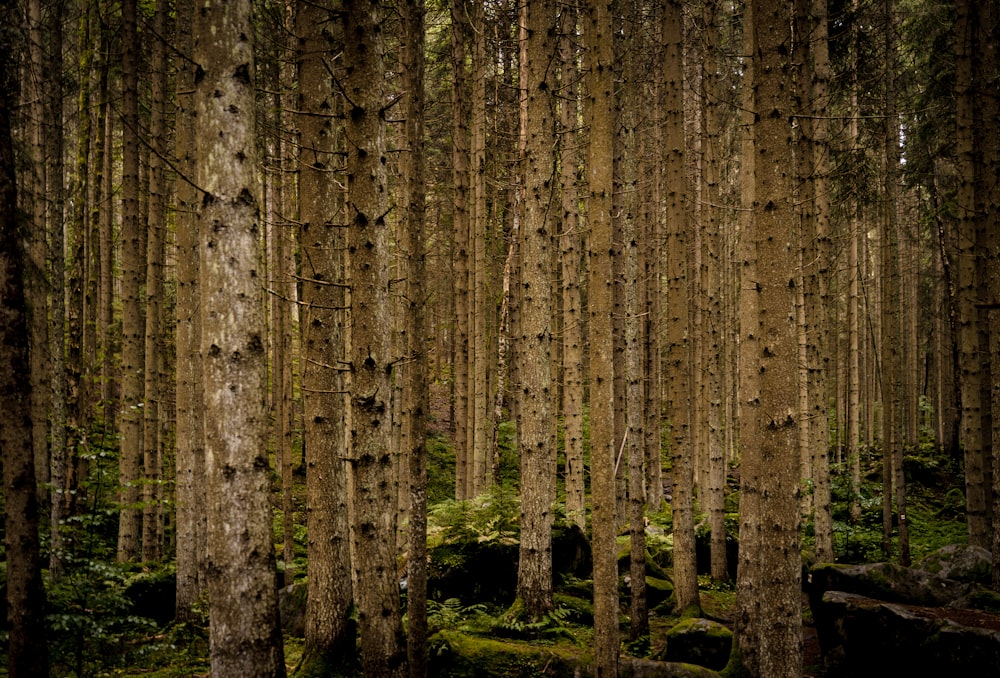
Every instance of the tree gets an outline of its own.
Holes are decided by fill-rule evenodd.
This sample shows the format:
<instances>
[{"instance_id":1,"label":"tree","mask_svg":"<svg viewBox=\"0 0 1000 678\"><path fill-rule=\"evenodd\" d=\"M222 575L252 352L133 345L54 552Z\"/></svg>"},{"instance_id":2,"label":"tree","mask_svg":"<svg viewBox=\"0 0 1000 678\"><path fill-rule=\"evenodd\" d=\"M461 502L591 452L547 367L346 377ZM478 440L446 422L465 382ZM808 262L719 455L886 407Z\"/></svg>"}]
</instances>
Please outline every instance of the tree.
<instances>
[{"instance_id":1,"label":"tree","mask_svg":"<svg viewBox=\"0 0 1000 678\"><path fill-rule=\"evenodd\" d=\"M123 144L122 151L122 217L121 236L122 260L121 302L122 312L121 390L121 413L119 421L119 436L121 447L119 462L120 504L118 539L118 559L127 563L140 557L141 513L139 508L143 410L144 368L144 316L140 290L145 277L144 253L141 248L141 234L139 204L139 172L138 47L139 43L135 0L124 0L122 7L122 62L123 84L122 115Z\"/></svg>"},{"instance_id":2,"label":"tree","mask_svg":"<svg viewBox=\"0 0 1000 678\"><path fill-rule=\"evenodd\" d=\"M455 327L453 344L454 424L456 466L456 500L473 498L473 478L472 451L468 446L470 411L469 374L469 268L470 196L469 78L466 65L468 44L471 28L469 15L471 8L468 0L451 0L452 73L452 210L453 232L451 261L453 266Z\"/></svg>"},{"instance_id":3,"label":"tree","mask_svg":"<svg viewBox=\"0 0 1000 678\"><path fill-rule=\"evenodd\" d=\"M13 678L25 678L48 675L45 623L45 593L43 588L38 527L40 521L32 439L30 384L24 385L23 378L29 367L29 332L25 293L25 259L17 214L17 191L14 150L11 133L11 114L16 103L16 68L17 32L16 5L9 4L0 9L0 448L3 452L4 524L7 573L6 602L8 639L7 672Z\"/></svg>"},{"instance_id":4,"label":"tree","mask_svg":"<svg viewBox=\"0 0 1000 678\"><path fill-rule=\"evenodd\" d=\"M518 596L523 602L528 615L534 620L552 609L552 509L555 499L555 444L551 415L552 401L551 352L551 243L553 229L551 203L554 198L555 161L552 151L550 123L554 119L552 70L547 66L555 53L554 31L555 9L551 3L541 0L526 4L527 41L524 53L527 59L527 78L524 86L527 99L526 142L523 160L525 196L523 225L520 244L521 266L519 303L520 307L520 334L517 351L520 382L517 394L520 400L518 430L521 476L521 531L518 574Z\"/></svg>"},{"instance_id":5,"label":"tree","mask_svg":"<svg viewBox=\"0 0 1000 678\"><path fill-rule=\"evenodd\" d=\"M194 6L192 0L180 0L176 7L177 19L176 48L185 57L177 60L177 105L175 127L175 150L177 167L181 176L175 190L177 209L175 232L176 271L175 341L177 356L175 371L175 420L176 563L177 569L176 609L179 621L192 620L194 607L205 589L206 520L203 508L206 503L205 448L201 343L201 327L197 206L198 192L193 182L196 164L194 101L195 69L192 61Z\"/></svg>"},{"instance_id":6,"label":"tree","mask_svg":"<svg viewBox=\"0 0 1000 678\"><path fill-rule=\"evenodd\" d=\"M696 563L694 517L694 460L690 435L691 387L692 383L688 304L690 299L686 260L688 227L685 199L686 188L684 142L682 31L682 6L675 0L668 0L665 6L663 25L665 85L665 160L668 240L667 244L668 314L666 322L666 369L670 386L667 399L667 413L670 429L670 450L673 468L673 487L674 575L677 609L683 611L699 604Z\"/></svg>"},{"instance_id":7,"label":"tree","mask_svg":"<svg viewBox=\"0 0 1000 678\"><path fill-rule=\"evenodd\" d=\"M611 312L613 303L612 176L614 105L612 58L613 35L611 5L607 0L589 0L584 6L586 90L584 113L590 136L587 151L587 194L586 205L590 234L588 245L588 311L590 334L590 414L592 518L592 550L594 554L594 654L596 675L606 678L617 675L619 644L616 545L615 447L613 411L613 350Z\"/></svg>"},{"instance_id":8,"label":"tree","mask_svg":"<svg viewBox=\"0 0 1000 678\"><path fill-rule=\"evenodd\" d=\"M796 345L794 321L795 217L792 187L793 155L791 126L794 89L791 70L790 2L771 0L753 5L746 29L750 31L752 67L753 163L750 231L742 233L754 263L752 277L743 280L744 333L755 335L758 349L744 368L755 370L760 397L750 404L742 426L741 485L741 502L740 563L737 596L736 638L741 659L750 676L801 676L802 664L801 610L801 559L799 541L799 452L797 444Z\"/></svg>"},{"instance_id":9,"label":"tree","mask_svg":"<svg viewBox=\"0 0 1000 678\"><path fill-rule=\"evenodd\" d=\"M265 409L266 370L262 278L259 265L260 210L257 195L253 81L254 61L250 5L248 1L200 8L195 14L194 36L196 137L202 140L196 183L203 192L199 210L202 326L208 529L208 583L212 674L285 676L285 669L277 607L275 565L271 529Z\"/></svg>"},{"instance_id":10,"label":"tree","mask_svg":"<svg viewBox=\"0 0 1000 678\"><path fill-rule=\"evenodd\" d=\"M159 433L161 419L165 414L163 374L160 369L164 361L161 326L164 303L164 266L166 231L167 187L165 182L166 128L167 82L166 32L167 12L163 0L157 0L153 27L157 37L153 39L151 62L151 81L150 144L152 148L148 173L149 211L147 243L145 301L145 347L143 429L143 476L142 561L160 560L162 553L161 535L163 531L162 490L161 476L163 467Z\"/></svg>"},{"instance_id":11,"label":"tree","mask_svg":"<svg viewBox=\"0 0 1000 678\"><path fill-rule=\"evenodd\" d=\"M583 438L583 408L584 394L583 371L584 350L583 343L583 321L581 309L581 249L583 240L578 216L579 204L577 181L579 171L578 131L579 119L577 58L574 45L577 31L577 12L570 8L563 8L560 13L559 49L560 53L559 140L562 216L559 240L561 250L563 367L562 414L564 419L566 508L567 517L585 530L586 525Z\"/></svg>"},{"instance_id":12,"label":"tree","mask_svg":"<svg viewBox=\"0 0 1000 678\"><path fill-rule=\"evenodd\" d=\"M406 351L411 360L407 368L407 410L409 474L409 529L407 602L408 660L411 677L421 678L427 674L428 651L427 646L427 460L426 437L427 402L429 397L427 346L428 332L427 309L427 289L425 141L425 0L407 0L403 6L405 44L404 55L407 86L406 141L409 152L405 175L406 219L406 245L408 256L406 324L408 343Z\"/></svg>"},{"instance_id":13,"label":"tree","mask_svg":"<svg viewBox=\"0 0 1000 678\"><path fill-rule=\"evenodd\" d=\"M389 288L388 198L386 179L386 114L384 94L384 46L382 6L374 0L351 3L344 15L344 63L346 71L343 83L347 109L345 136L347 148L347 248L350 291L350 411L351 433L349 459L353 469L349 493L354 503L354 571L359 585L355 595L361 634L361 662L366 675L392 676L406 673L406 653L399 608L399 589L396 573L396 507L398 499L395 452L390 448L390 377L392 372Z\"/></svg>"},{"instance_id":14,"label":"tree","mask_svg":"<svg viewBox=\"0 0 1000 678\"><path fill-rule=\"evenodd\" d=\"M339 104L331 86L330 59L338 47L337 24L330 22L330 4L299 2L296 12L296 25L299 92L299 198L301 229L304 352L303 386L307 500L308 568L304 667L349 661L354 653L356 629L349 616L353 598L348 507L345 422L347 403L344 393L345 328L344 235L339 223L343 208L343 193L330 188L332 175L340 169L335 153L343 135L336 119Z\"/></svg>"}]
</instances>

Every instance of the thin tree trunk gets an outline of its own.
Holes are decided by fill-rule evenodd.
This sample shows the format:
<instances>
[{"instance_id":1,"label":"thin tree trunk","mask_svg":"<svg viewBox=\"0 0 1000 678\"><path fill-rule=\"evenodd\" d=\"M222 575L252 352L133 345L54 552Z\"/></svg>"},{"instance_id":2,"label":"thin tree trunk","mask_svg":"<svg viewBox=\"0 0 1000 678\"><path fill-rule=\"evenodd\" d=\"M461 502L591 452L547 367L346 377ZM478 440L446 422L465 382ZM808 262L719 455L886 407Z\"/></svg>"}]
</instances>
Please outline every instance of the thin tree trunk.
<instances>
[{"instance_id":1,"label":"thin tree trunk","mask_svg":"<svg viewBox=\"0 0 1000 678\"><path fill-rule=\"evenodd\" d=\"M150 142L152 149L149 172L149 211L145 295L146 299L145 340L143 455L143 490L142 561L156 561L162 556L162 545L157 538L160 512L162 460L158 459L159 414L163 403L163 391L158 363L162 360L160 353L160 324L163 302L167 188L165 184L163 159L167 153L165 137L167 90L166 48L163 42L166 34L166 10L162 0L157 1L151 63L152 94L151 99Z\"/></svg>"},{"instance_id":2,"label":"thin tree trunk","mask_svg":"<svg viewBox=\"0 0 1000 678\"><path fill-rule=\"evenodd\" d=\"M474 471L466 441L470 407L468 386L469 344L469 293L467 282L469 278L470 176L469 125L469 79L466 68L467 46L471 32L468 0L451 0L452 37L452 130L453 244L452 258L454 286L455 322L454 356L453 360L455 452L456 464L456 500L468 499L473 496L470 487Z\"/></svg>"},{"instance_id":3,"label":"thin tree trunk","mask_svg":"<svg viewBox=\"0 0 1000 678\"><path fill-rule=\"evenodd\" d=\"M612 63L613 34L611 4L608 0L589 0L585 5L585 65L587 91L583 118L589 123L590 135L586 165L588 182L587 210L590 233L588 248L588 307L590 338L590 415L592 518L592 548L594 556L594 653L596 675L602 678L617 676L619 645L616 546L616 505L614 472L615 454L613 411L613 376L611 311L613 302L612 173L614 106Z\"/></svg>"},{"instance_id":4,"label":"thin tree trunk","mask_svg":"<svg viewBox=\"0 0 1000 678\"><path fill-rule=\"evenodd\" d=\"M581 249L583 241L578 218L579 200L576 183L579 170L577 75L575 50L573 41L576 35L576 12L565 9L560 13L561 27L559 42L561 68L559 126L560 177L562 204L562 230L559 240L561 250L563 370L562 411L564 422L566 513L568 519L585 530L586 524L583 437L583 319L581 315Z\"/></svg>"},{"instance_id":5,"label":"thin tree trunk","mask_svg":"<svg viewBox=\"0 0 1000 678\"><path fill-rule=\"evenodd\" d=\"M50 202L48 221L50 248L51 321L49 339L51 404L50 459L49 479L52 490L50 500L51 537L49 562L51 571L57 575L61 572L60 553L64 544L59 528L66 516L70 494L68 485L66 331L66 293L67 285L66 266L65 216L63 97L63 24L64 2L56 1L50 11L48 77L46 87L48 93L46 131L48 163L46 196Z\"/></svg>"},{"instance_id":6,"label":"thin tree trunk","mask_svg":"<svg viewBox=\"0 0 1000 678\"><path fill-rule=\"evenodd\" d=\"M123 84L122 117L122 210L121 233L122 262L121 299L122 325L121 374L121 409L119 423L119 435L121 450L119 463L120 503L117 557L122 563L139 559L142 525L142 514L139 509L140 489L139 485L143 450L143 408L149 404L143 402L144 376L144 326L140 291L145 275L144 255L141 245L139 193L138 37L136 0L124 0L122 7L122 62Z\"/></svg>"},{"instance_id":7,"label":"thin tree trunk","mask_svg":"<svg viewBox=\"0 0 1000 678\"><path fill-rule=\"evenodd\" d=\"M405 36L404 54L407 91L406 135L409 158L405 179L407 205L405 234L409 265L407 280L407 354L410 359L407 368L407 405L409 476L406 480L409 490L409 526L407 604L407 654L411 678L423 678L428 672L427 567L427 469L426 426L428 394L428 336L426 270L426 193L424 139L424 75L425 65L424 0L409 0L404 6ZM480 416L486 416L485 401Z\"/></svg>"},{"instance_id":8,"label":"thin tree trunk","mask_svg":"<svg viewBox=\"0 0 1000 678\"><path fill-rule=\"evenodd\" d=\"M686 182L684 168L684 114L682 102L682 15L680 2L668 0L663 21L663 38L665 45L666 100L665 115L666 181L668 242L667 246L668 270L667 351L666 355L669 387L667 402L673 475L674 580L677 610L682 611L700 605L697 584L693 501L694 467L692 454L690 418L691 378L691 359L688 338L689 315L687 306L690 296L686 258L687 215L685 202Z\"/></svg>"},{"instance_id":9,"label":"thin tree trunk","mask_svg":"<svg viewBox=\"0 0 1000 678\"><path fill-rule=\"evenodd\" d=\"M192 0L180 0L176 7L177 22L176 47L183 58L178 59L175 135L176 162L180 175L175 191L178 205L175 230L176 268L176 300L175 339L177 358L176 368L175 427L177 582L176 605L178 621L192 621L195 617L195 606L205 589L206 526L204 509L206 502L205 454L199 273L198 230L196 218L197 192L193 184L195 169L194 105L195 67L189 59L193 54L193 36L194 6Z\"/></svg>"}]
</instances>

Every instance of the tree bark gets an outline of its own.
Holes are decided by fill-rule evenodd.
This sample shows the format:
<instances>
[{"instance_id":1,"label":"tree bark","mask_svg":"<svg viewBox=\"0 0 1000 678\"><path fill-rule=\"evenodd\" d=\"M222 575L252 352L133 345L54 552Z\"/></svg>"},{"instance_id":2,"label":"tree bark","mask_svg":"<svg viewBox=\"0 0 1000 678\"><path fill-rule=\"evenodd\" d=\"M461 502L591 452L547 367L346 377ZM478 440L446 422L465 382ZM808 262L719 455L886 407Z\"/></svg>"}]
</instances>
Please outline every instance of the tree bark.
<instances>
[{"instance_id":1,"label":"tree bark","mask_svg":"<svg viewBox=\"0 0 1000 678\"><path fill-rule=\"evenodd\" d=\"M613 34L611 4L608 0L588 0L584 7L586 93L584 115L590 131L587 159L588 194L586 203L590 233L588 245L588 309L590 336L590 417L592 517L592 548L594 556L594 656L597 677L606 678L617 676L619 644L616 546L615 448L613 410L613 347L611 314L613 302L612 170L614 120L614 101L612 59Z\"/></svg>"},{"instance_id":2,"label":"tree bark","mask_svg":"<svg viewBox=\"0 0 1000 678\"><path fill-rule=\"evenodd\" d=\"M552 72L547 65L555 54L556 45L551 27L555 21L555 6L546 0L540 0L526 5L527 42L524 53L527 59L523 96L527 96L526 139L523 163L525 199L523 225L520 242L520 274L518 296L520 312L519 338L517 350L519 385L518 432L521 478L521 531L518 574L518 595L530 619L537 619L552 609L552 510L555 499L555 474L556 452L552 419L551 330L551 244L553 228L551 204L554 199L555 161L551 144L554 109Z\"/></svg>"},{"instance_id":3,"label":"tree bark","mask_svg":"<svg viewBox=\"0 0 1000 678\"><path fill-rule=\"evenodd\" d=\"M122 326L121 373L121 400L119 424L119 436L121 448L119 463L120 503L117 558L121 562L135 561L140 555L142 516L139 505L143 436L143 410L144 368L144 324L140 292L145 276L144 253L141 248L139 196L138 30L136 22L136 0L124 0L122 7L122 65L123 87L122 112L122 140L121 294Z\"/></svg>"},{"instance_id":4,"label":"tree bark","mask_svg":"<svg viewBox=\"0 0 1000 678\"><path fill-rule=\"evenodd\" d=\"M743 281L743 302L746 309L744 332L754 334L758 348L747 367L756 370L760 398L753 403L742 432L741 501L740 564L737 598L736 639L743 664L751 676L801 676L802 666L801 604L801 559L799 541L799 451L797 442L796 347L794 320L795 220L791 173L793 169L791 121L793 91L789 3L775 0L754 5L747 28L751 31L753 127L752 220L743 236L755 253L755 273Z\"/></svg>"},{"instance_id":5,"label":"tree bark","mask_svg":"<svg viewBox=\"0 0 1000 678\"><path fill-rule=\"evenodd\" d=\"M46 608L38 530L40 519L32 440L31 385L23 382L29 367L29 331L25 293L25 254L17 214L17 196L14 149L11 134L11 116L16 104L16 51L19 47L16 37L16 5L4 5L0 10L0 448L3 452L4 522L6 558L6 628L8 632L7 671L10 678L29 678L48 675L45 614Z\"/></svg>"},{"instance_id":6,"label":"tree bark","mask_svg":"<svg viewBox=\"0 0 1000 678\"><path fill-rule=\"evenodd\" d=\"M382 7L373 0L351 3L344 16L345 48L344 94L347 101L347 250L349 262L351 331L350 352L351 377L350 406L352 485L350 493L354 502L354 569L358 588L356 595L361 636L361 661L365 675L398 676L406 674L406 653L399 608L399 588L396 572L396 506L398 499L395 452L389 447L390 425L389 400L392 365L390 328L388 214L385 101L383 97L384 47Z\"/></svg>"},{"instance_id":7,"label":"tree bark","mask_svg":"<svg viewBox=\"0 0 1000 678\"><path fill-rule=\"evenodd\" d=\"M196 183L203 192L199 210L200 234L201 295L208 527L208 586L210 610L210 645L212 673L221 676L256 675L285 676L276 594L275 556L272 545L265 400L266 376L262 278L259 263L260 210L257 193L254 110L254 61L250 4L245 0L222 6L202 7L196 12L194 34L196 137L202 140Z\"/></svg>"}]
</instances>

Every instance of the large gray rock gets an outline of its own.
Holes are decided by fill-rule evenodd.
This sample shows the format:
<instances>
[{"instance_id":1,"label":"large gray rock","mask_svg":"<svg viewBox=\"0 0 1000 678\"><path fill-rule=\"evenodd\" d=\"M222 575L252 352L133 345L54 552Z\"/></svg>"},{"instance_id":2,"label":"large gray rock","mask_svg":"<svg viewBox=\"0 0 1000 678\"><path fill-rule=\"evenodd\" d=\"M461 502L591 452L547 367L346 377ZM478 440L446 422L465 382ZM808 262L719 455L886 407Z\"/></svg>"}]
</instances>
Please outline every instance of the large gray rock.
<instances>
[{"instance_id":1,"label":"large gray rock","mask_svg":"<svg viewBox=\"0 0 1000 678\"><path fill-rule=\"evenodd\" d=\"M1000 676L1000 631L963 625L936 615L930 615L920 608L876 600L855 594L829 590L822 596L822 603L814 612L827 676L880 677L889 675L940 676Z\"/></svg>"},{"instance_id":2,"label":"large gray rock","mask_svg":"<svg viewBox=\"0 0 1000 678\"><path fill-rule=\"evenodd\" d=\"M845 566L823 564L811 569L807 584L811 606L828 676L937 675L1000 676L1000 616L995 614L998 598L978 583L989 580L991 560L989 551L965 546L954 546L941 549L912 568L886 563Z\"/></svg>"},{"instance_id":3,"label":"large gray rock","mask_svg":"<svg viewBox=\"0 0 1000 678\"><path fill-rule=\"evenodd\" d=\"M992 567L992 556L990 551L982 547L959 544L944 547L926 557L915 565L915 569L924 571L939 577L967 583L974 583L986 586L991 585Z\"/></svg>"}]
</instances>

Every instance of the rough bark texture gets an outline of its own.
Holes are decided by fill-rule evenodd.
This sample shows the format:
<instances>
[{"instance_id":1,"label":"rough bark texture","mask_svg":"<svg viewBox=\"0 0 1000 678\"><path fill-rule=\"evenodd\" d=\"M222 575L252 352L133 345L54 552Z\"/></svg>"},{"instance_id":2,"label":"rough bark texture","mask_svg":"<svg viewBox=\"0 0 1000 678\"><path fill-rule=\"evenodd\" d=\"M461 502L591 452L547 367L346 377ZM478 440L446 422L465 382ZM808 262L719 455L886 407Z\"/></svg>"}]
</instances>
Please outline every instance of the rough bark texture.
<instances>
[{"instance_id":1,"label":"rough bark texture","mask_svg":"<svg viewBox=\"0 0 1000 678\"><path fill-rule=\"evenodd\" d=\"M581 253L582 239L578 217L579 199L576 183L579 170L578 138L576 131L579 116L576 57L573 41L576 35L576 13L565 9L560 13L561 29L559 40L561 70L560 93L560 173L562 206L562 218L560 239L562 286L562 357L563 361L562 412L564 422L566 510L567 518L582 527L586 527L583 439L583 399L584 395L583 372L583 319L581 315Z\"/></svg>"},{"instance_id":2,"label":"rough bark texture","mask_svg":"<svg viewBox=\"0 0 1000 678\"><path fill-rule=\"evenodd\" d=\"M791 107L793 86L790 74L791 35L788 3L776 0L755 4L748 27L751 31L753 136L752 219L743 235L755 258L755 273L743 280L743 332L755 334L757 348L742 369L756 369L760 395L744 419L741 482L740 563L737 596L736 640L743 663L751 676L802 676L799 521L799 451L797 441L796 359L797 351L794 322L795 218L792 189Z\"/></svg>"},{"instance_id":3,"label":"rough bark texture","mask_svg":"<svg viewBox=\"0 0 1000 678\"><path fill-rule=\"evenodd\" d=\"M304 670L311 665L330 666L354 654L355 628L349 614L353 600L348 509L345 422L347 405L344 378L345 343L344 234L338 224L342 219L343 198L330 179L341 169L335 154L340 134L334 115L339 103L333 99L329 66L339 41L330 17L331 3L299 2L296 11L300 92L298 128L300 132L299 163L300 244L302 251L304 348L303 387L307 499L308 567Z\"/></svg>"},{"instance_id":4,"label":"rough bark texture","mask_svg":"<svg viewBox=\"0 0 1000 678\"><path fill-rule=\"evenodd\" d=\"M177 211L175 231L176 267L176 308L175 337L177 358L176 365L176 427L175 432L177 581L176 604L178 621L192 620L195 615L193 607L205 589L204 563L206 546L204 428L199 271L198 225L196 217L198 194L191 182L195 173L194 102L195 67L187 58L177 60L177 103L175 141L177 168L183 176L176 186ZM177 47L180 54L191 55L193 48L192 30L194 6L192 0L181 0L177 5Z\"/></svg>"},{"instance_id":5,"label":"rough bark texture","mask_svg":"<svg viewBox=\"0 0 1000 678\"><path fill-rule=\"evenodd\" d=\"M979 352L979 311L976 306L978 285L977 263L980 253L977 243L976 188L976 150L974 65L978 26L974 13L977 3L972 0L956 0L956 147L958 178L957 200L958 220L958 250L957 293L959 370L958 378L961 391L961 418L960 441L964 454L968 533L970 545L990 547L986 509L986 466L984 456L983 405L981 396L982 362Z\"/></svg>"},{"instance_id":6,"label":"rough bark texture","mask_svg":"<svg viewBox=\"0 0 1000 678\"><path fill-rule=\"evenodd\" d=\"M591 0L584 5L585 58L586 78L585 121L589 123L590 133L586 166L588 183L587 209L590 232L588 247L588 308L590 335L590 402L592 522L592 546L594 557L594 655L596 675L605 678L617 676L619 644L616 546L616 504L614 470L615 452L613 409L613 351L611 314L613 301L612 170L614 107L612 60L612 24L611 3L606 0Z\"/></svg>"},{"instance_id":7,"label":"rough bark texture","mask_svg":"<svg viewBox=\"0 0 1000 678\"><path fill-rule=\"evenodd\" d=\"M344 92L347 102L347 246L351 291L350 303L351 323L350 360L351 367L350 406L352 489L354 508L355 579L358 583L356 597L361 635L361 660L365 675L396 676L406 673L406 651L400 616L399 588L396 571L396 506L398 499L395 452L390 447L390 377L392 372L389 285L388 199L386 180L386 125L384 105L384 43L381 5L373 0L351 3L344 16Z\"/></svg>"},{"instance_id":8,"label":"rough bark texture","mask_svg":"<svg viewBox=\"0 0 1000 678\"><path fill-rule=\"evenodd\" d=\"M152 89L151 96L150 141L152 148L149 163L149 211L146 264L144 352L145 366L144 370L143 487L142 561L154 561L160 559L163 546L158 538L162 531L162 482L163 462L158 441L161 413L165 416L163 404L163 376L158 367L162 364L161 315L164 303L164 268L167 201L163 159L167 152L165 135L167 92L166 47L161 39L153 39L151 66ZM158 0L154 28L157 35L166 35L166 9L162 0Z\"/></svg>"},{"instance_id":9,"label":"rough bark texture","mask_svg":"<svg viewBox=\"0 0 1000 678\"><path fill-rule=\"evenodd\" d=\"M29 678L48 675L44 612L45 608L38 530L40 519L34 466L30 390L23 382L29 368L28 324L25 294L25 259L17 217L15 162L10 123L16 89L15 74L16 27L15 6L8 5L0 9L0 448L3 452L4 525L6 557L6 628L8 632L7 671L12 678Z\"/></svg>"},{"instance_id":10,"label":"rough bark texture","mask_svg":"<svg viewBox=\"0 0 1000 678\"><path fill-rule=\"evenodd\" d=\"M673 462L673 486L674 578L677 608L682 611L699 603L696 566L693 495L694 473L693 450L690 437L691 355L689 343L689 291L686 256L687 216L685 201L686 190L682 95L683 79L682 44L682 9L679 2L667 1L662 34L665 45L665 122L667 226L668 236L668 305L666 325L667 351L665 369L668 373L667 415L670 428L670 452Z\"/></svg>"},{"instance_id":11,"label":"rough bark texture","mask_svg":"<svg viewBox=\"0 0 1000 678\"><path fill-rule=\"evenodd\" d=\"M556 452L552 421L551 330L551 251L555 165L552 151L553 85L549 63L555 51L554 21L556 8L549 2L542 1L527 5L527 69L525 87L527 99L526 142L523 163L525 193L524 218L520 244L521 274L519 282L520 334L516 354L519 360L519 409L518 431L521 477L521 531L518 576L518 594L530 618L537 618L552 609L552 510L555 499L555 472Z\"/></svg>"},{"instance_id":12,"label":"rough bark texture","mask_svg":"<svg viewBox=\"0 0 1000 678\"><path fill-rule=\"evenodd\" d=\"M241 0L224 6L204 5L196 8L194 58L196 65L196 136L201 142L196 184L204 191L199 209L200 235L201 292L208 528L208 586L210 609L210 644L212 673L221 676L259 675L284 676L285 669L277 610L275 560L272 546L265 396L266 382L262 276L259 271L260 212L255 171L254 68L250 2Z\"/></svg>"},{"instance_id":13,"label":"rough bark texture","mask_svg":"<svg viewBox=\"0 0 1000 678\"><path fill-rule=\"evenodd\" d=\"M407 280L407 353L410 359L407 369L407 410L409 473L408 483L409 523L407 607L408 657L410 677L421 678L427 675L428 666L427 577L427 466L426 432L428 392L428 336L426 268L426 194L424 136L425 0L408 0L404 7L406 37L405 56L407 91L406 137L409 156L406 175L406 241L409 265ZM486 416L484 400L482 416Z\"/></svg>"},{"instance_id":14,"label":"rough bark texture","mask_svg":"<svg viewBox=\"0 0 1000 678\"><path fill-rule=\"evenodd\" d=\"M122 5L122 61L123 87L122 110L123 140L122 161L121 288L122 330L121 370L121 400L119 424L119 436L121 448L119 463L120 505L117 557L119 561L134 561L140 557L141 515L139 507L140 490L139 483L141 471L144 374L144 325L140 289L145 276L144 255L141 249L139 190L138 37L136 22L136 0L125 0Z\"/></svg>"},{"instance_id":15,"label":"rough bark texture","mask_svg":"<svg viewBox=\"0 0 1000 678\"><path fill-rule=\"evenodd\" d=\"M469 254L470 184L469 166L470 160L469 141L469 78L466 65L467 45L471 31L469 15L470 10L468 0L451 0L452 37L452 143L453 223L452 264L453 268L455 323L454 336L454 431L456 466L456 500L472 498L473 464L467 443L470 401L469 383Z\"/></svg>"}]
</instances>

